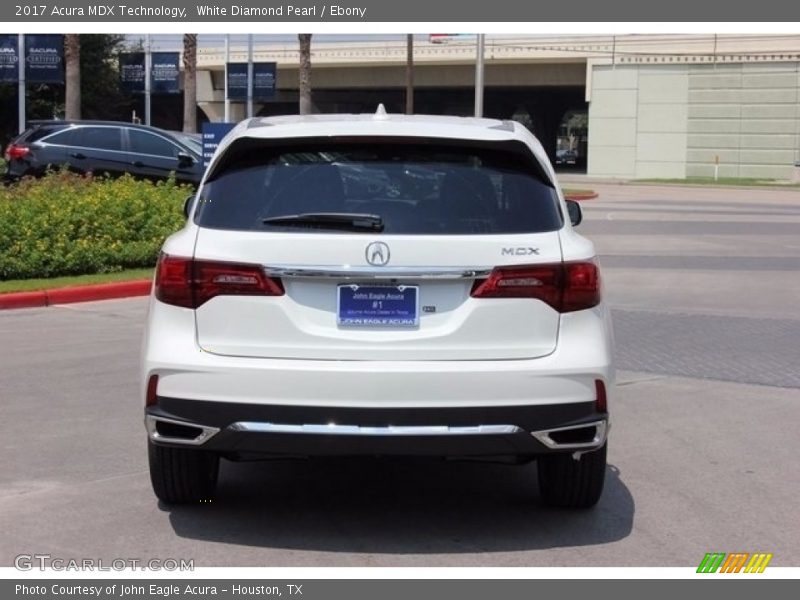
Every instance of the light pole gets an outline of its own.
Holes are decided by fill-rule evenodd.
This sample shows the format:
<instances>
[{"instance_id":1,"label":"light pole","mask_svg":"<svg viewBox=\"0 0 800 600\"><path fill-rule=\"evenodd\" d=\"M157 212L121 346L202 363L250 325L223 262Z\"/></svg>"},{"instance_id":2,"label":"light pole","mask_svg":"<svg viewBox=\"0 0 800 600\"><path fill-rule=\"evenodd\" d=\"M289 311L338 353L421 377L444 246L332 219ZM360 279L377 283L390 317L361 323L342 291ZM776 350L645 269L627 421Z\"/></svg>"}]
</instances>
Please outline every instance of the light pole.
<instances>
[{"instance_id":1,"label":"light pole","mask_svg":"<svg viewBox=\"0 0 800 600\"><path fill-rule=\"evenodd\" d=\"M253 118L253 79L254 75L253 62L253 34L248 34L248 55L247 78L247 118Z\"/></svg>"},{"instance_id":2,"label":"light pole","mask_svg":"<svg viewBox=\"0 0 800 600\"><path fill-rule=\"evenodd\" d=\"M146 125L151 125L151 75L152 65L151 42L150 34L146 34L145 49L145 120Z\"/></svg>"},{"instance_id":3,"label":"light pole","mask_svg":"<svg viewBox=\"0 0 800 600\"><path fill-rule=\"evenodd\" d=\"M25 56L25 47L24 34L18 34L18 59L17 63L18 67L18 128L20 134L24 132L26 128L26 78L25 67L26 63Z\"/></svg>"},{"instance_id":4,"label":"light pole","mask_svg":"<svg viewBox=\"0 0 800 600\"><path fill-rule=\"evenodd\" d=\"M225 56L224 79L224 122L230 122L230 103L228 83L228 65L230 61L230 34L225 34Z\"/></svg>"},{"instance_id":5,"label":"light pole","mask_svg":"<svg viewBox=\"0 0 800 600\"><path fill-rule=\"evenodd\" d=\"M477 34L477 41L476 69L475 74L475 117L483 117L484 85L484 42L485 34Z\"/></svg>"}]
</instances>

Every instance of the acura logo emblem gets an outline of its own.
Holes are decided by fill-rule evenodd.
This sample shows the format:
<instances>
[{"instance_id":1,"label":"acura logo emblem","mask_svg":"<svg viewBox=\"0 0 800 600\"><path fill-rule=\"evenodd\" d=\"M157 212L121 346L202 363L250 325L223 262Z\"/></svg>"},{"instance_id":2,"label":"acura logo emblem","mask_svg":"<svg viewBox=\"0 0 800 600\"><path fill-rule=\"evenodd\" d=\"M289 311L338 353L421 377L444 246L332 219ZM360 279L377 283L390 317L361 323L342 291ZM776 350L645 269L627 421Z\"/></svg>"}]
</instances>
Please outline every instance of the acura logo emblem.
<instances>
[{"instance_id":1,"label":"acura logo emblem","mask_svg":"<svg viewBox=\"0 0 800 600\"><path fill-rule=\"evenodd\" d=\"M376 266L385 266L390 261L390 251L388 245L382 242L372 242L366 248L366 259L369 264Z\"/></svg>"}]
</instances>

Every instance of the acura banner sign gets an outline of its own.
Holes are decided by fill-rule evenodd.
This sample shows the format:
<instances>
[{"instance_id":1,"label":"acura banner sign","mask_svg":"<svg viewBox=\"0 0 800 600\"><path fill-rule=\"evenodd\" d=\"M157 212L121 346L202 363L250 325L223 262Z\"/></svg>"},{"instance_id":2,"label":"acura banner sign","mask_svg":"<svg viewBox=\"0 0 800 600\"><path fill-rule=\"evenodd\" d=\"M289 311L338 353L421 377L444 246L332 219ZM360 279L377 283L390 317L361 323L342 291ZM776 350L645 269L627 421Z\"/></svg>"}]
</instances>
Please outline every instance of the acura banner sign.
<instances>
[{"instance_id":1,"label":"acura banner sign","mask_svg":"<svg viewBox=\"0 0 800 600\"><path fill-rule=\"evenodd\" d=\"M18 35L14 34L0 34L0 82L17 82L18 78L19 57L18 56Z\"/></svg>"},{"instance_id":2,"label":"acura banner sign","mask_svg":"<svg viewBox=\"0 0 800 600\"><path fill-rule=\"evenodd\" d=\"M29 84L53 83L58 84L64 84L64 36L60 34L25 34L25 56L26 79Z\"/></svg>"},{"instance_id":3,"label":"acura banner sign","mask_svg":"<svg viewBox=\"0 0 800 600\"><path fill-rule=\"evenodd\" d=\"M129 93L140 93L145 91L145 56L144 52L132 52L119 54L119 63L120 83L122 88Z\"/></svg>"},{"instance_id":4,"label":"acura banner sign","mask_svg":"<svg viewBox=\"0 0 800 600\"><path fill-rule=\"evenodd\" d=\"M255 62L253 66L253 100L269 100L275 98L276 82L276 62ZM228 98L232 100L246 100L248 84L248 63L228 63L227 67L228 87Z\"/></svg>"},{"instance_id":5,"label":"acura banner sign","mask_svg":"<svg viewBox=\"0 0 800 600\"><path fill-rule=\"evenodd\" d=\"M152 57L151 76L151 88L153 94L178 94L180 90L179 77L180 69L179 60L181 55L177 52L153 52L151 56Z\"/></svg>"}]
</instances>

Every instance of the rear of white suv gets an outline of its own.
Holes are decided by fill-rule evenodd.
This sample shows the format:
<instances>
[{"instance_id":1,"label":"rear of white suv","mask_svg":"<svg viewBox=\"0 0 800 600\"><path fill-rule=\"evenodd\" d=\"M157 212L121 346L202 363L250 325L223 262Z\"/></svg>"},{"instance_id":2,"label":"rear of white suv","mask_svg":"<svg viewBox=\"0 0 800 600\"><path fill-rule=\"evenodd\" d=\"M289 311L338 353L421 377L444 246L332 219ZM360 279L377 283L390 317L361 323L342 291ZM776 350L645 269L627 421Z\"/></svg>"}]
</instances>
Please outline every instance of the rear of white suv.
<instances>
[{"instance_id":1,"label":"rear of white suv","mask_svg":"<svg viewBox=\"0 0 800 600\"><path fill-rule=\"evenodd\" d=\"M156 275L143 350L143 388L152 480L156 496L169 503L196 502L214 493L220 457L232 460L329 455L404 455L537 462L543 500L555 506L589 507L600 499L606 466L607 394L613 385L610 317L602 299L599 273L592 245L571 229L580 219L579 208L564 201L541 145L519 124L483 119L378 114L253 119L240 124L221 145L190 208L186 227L165 242Z\"/></svg>"}]
</instances>

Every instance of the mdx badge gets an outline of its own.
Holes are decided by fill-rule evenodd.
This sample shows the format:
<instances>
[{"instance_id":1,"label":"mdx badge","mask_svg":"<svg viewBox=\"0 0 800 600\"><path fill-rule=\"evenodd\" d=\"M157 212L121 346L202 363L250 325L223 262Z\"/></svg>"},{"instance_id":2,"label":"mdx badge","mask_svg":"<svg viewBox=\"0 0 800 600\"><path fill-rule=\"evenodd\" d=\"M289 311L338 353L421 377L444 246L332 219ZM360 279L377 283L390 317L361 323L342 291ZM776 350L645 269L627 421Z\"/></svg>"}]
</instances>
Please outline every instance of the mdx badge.
<instances>
[{"instance_id":1,"label":"mdx badge","mask_svg":"<svg viewBox=\"0 0 800 600\"><path fill-rule=\"evenodd\" d=\"M382 242L372 242L366 248L366 259L368 263L374 266L384 266L389 263L390 255L390 251L388 245Z\"/></svg>"},{"instance_id":2,"label":"mdx badge","mask_svg":"<svg viewBox=\"0 0 800 600\"><path fill-rule=\"evenodd\" d=\"M501 255L506 256L518 256L539 255L539 248L529 247L504 247L501 251Z\"/></svg>"}]
</instances>

